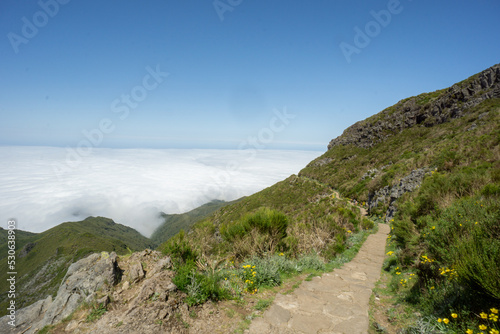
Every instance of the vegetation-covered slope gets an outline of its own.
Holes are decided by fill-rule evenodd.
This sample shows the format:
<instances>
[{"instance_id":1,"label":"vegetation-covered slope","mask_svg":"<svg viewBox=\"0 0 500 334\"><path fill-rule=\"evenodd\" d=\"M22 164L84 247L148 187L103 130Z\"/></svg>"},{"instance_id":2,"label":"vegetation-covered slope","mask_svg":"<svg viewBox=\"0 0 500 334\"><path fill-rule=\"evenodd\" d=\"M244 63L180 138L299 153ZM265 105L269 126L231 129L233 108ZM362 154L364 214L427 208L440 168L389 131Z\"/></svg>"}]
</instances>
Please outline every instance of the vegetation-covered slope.
<instances>
[{"instance_id":1,"label":"vegetation-covered slope","mask_svg":"<svg viewBox=\"0 0 500 334\"><path fill-rule=\"evenodd\" d=\"M218 200L214 200L190 211L182 214L161 214L164 219L164 223L157 228L150 237L152 244L153 242L156 246L166 241L183 229L187 230L195 223L205 218L220 208L233 203Z\"/></svg>"},{"instance_id":2,"label":"vegetation-covered slope","mask_svg":"<svg viewBox=\"0 0 500 334\"><path fill-rule=\"evenodd\" d=\"M326 260L344 250L347 230L360 228L362 219L357 208L346 201L338 199L335 192L364 204L370 213L386 219L392 226L391 251L385 269L395 275L390 290L403 296L398 302L409 303L425 317L435 317L461 313L462 318L450 330L461 330L475 321L474 314L500 303L500 235L499 231L500 209L500 65L496 65L450 88L409 98L351 127L330 143L328 151L294 176L230 206L223 208L207 219L194 225L188 234L182 232L160 247L166 253L172 254L186 263L196 260L207 265L214 259L229 258L244 262L254 256L265 257L278 251L295 258L313 250ZM410 178L417 173L421 178Z\"/></svg>"},{"instance_id":3,"label":"vegetation-covered slope","mask_svg":"<svg viewBox=\"0 0 500 334\"><path fill-rule=\"evenodd\" d=\"M16 265L17 277L16 286L17 290L16 301L18 307L26 306L49 295L54 295L70 264L91 253L103 251L114 251L119 254L151 248L152 244L150 240L131 228L115 223L110 219L99 217L90 217L80 222L69 222L61 224L44 232L38 234L21 231L16 231L16 249ZM0 314L4 314L6 310L5 303L7 299L7 263L5 259L7 252L7 245L5 241L1 246L2 259L0 266L0 291L2 291L0 309Z\"/></svg>"}]
</instances>

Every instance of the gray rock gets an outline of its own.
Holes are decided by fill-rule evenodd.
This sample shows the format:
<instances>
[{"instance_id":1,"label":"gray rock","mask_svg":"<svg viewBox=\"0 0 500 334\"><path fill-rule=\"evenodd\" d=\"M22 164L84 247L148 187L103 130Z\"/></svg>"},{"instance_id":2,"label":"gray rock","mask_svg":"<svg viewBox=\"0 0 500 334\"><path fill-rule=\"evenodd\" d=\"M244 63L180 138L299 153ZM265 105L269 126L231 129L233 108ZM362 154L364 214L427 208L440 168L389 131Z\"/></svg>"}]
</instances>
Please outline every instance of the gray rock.
<instances>
[{"instance_id":1,"label":"gray rock","mask_svg":"<svg viewBox=\"0 0 500 334\"><path fill-rule=\"evenodd\" d=\"M16 313L15 324L16 322L16 327L14 328L7 323L11 320L8 315L0 318L0 333L8 333L13 332L18 329L22 332L20 329L28 328L32 324L38 322L42 320L45 313L49 307L52 303L52 297L48 296L45 300L41 300L29 306L19 310Z\"/></svg>"},{"instance_id":2,"label":"gray rock","mask_svg":"<svg viewBox=\"0 0 500 334\"><path fill-rule=\"evenodd\" d=\"M352 145L364 148L369 148L391 136L396 134L405 129L418 125L429 127L447 122L455 118L463 117L469 109L488 99L495 98L500 98L500 64L497 64L463 82L444 90L442 94L433 98L429 96L429 101L422 100L422 97L414 97L400 101L395 106L387 108L378 114L367 119L356 123L345 130L342 135L332 140L328 145L328 149L341 145Z\"/></svg>"},{"instance_id":3,"label":"gray rock","mask_svg":"<svg viewBox=\"0 0 500 334\"><path fill-rule=\"evenodd\" d=\"M386 186L371 194L370 195L367 203L369 208L369 212L376 208L379 203L388 204L388 209L386 212L386 222L389 222L394 216L397 209L395 205L396 200L400 198L405 193L413 191L420 186L425 176L430 174L434 168L422 168L414 170L408 175L400 180L399 183L391 187Z\"/></svg>"},{"instance_id":4,"label":"gray rock","mask_svg":"<svg viewBox=\"0 0 500 334\"><path fill-rule=\"evenodd\" d=\"M101 254L93 254L72 264L69 268L60 286L56 297L53 301L50 296L46 299L19 310L17 314L17 323L15 328L16 332L34 333L47 325L51 325L59 322L73 313L83 300L92 301L98 290L105 291L110 287L116 283L118 271L116 260L117 257L115 253L102 252ZM0 332L4 332L2 329L0 326ZM3 325L7 321L2 321Z\"/></svg>"},{"instance_id":5,"label":"gray rock","mask_svg":"<svg viewBox=\"0 0 500 334\"><path fill-rule=\"evenodd\" d=\"M135 283L141 280L145 277L145 274L141 263L139 262L135 262L130 266L128 276L130 284L131 283Z\"/></svg>"}]
</instances>

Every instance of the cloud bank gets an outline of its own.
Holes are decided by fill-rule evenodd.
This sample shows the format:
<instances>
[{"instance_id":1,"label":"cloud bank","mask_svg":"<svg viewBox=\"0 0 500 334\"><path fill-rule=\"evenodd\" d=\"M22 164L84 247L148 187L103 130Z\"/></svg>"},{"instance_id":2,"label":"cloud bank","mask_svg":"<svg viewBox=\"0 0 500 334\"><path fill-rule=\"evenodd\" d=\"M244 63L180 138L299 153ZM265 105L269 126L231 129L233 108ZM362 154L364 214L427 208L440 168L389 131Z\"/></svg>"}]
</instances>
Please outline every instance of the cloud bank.
<instances>
[{"instance_id":1,"label":"cloud bank","mask_svg":"<svg viewBox=\"0 0 500 334\"><path fill-rule=\"evenodd\" d=\"M214 199L232 200L255 193L299 171L322 152L261 150L252 152L248 150L109 149L101 148L97 149L77 163L67 164L68 149L49 147L0 147L1 162L0 167L0 219L4 228L10 218L17 219L19 229L35 232L42 232L65 221L78 221L90 216L103 216L133 228L148 237L162 221L158 217L158 212L173 213L186 212Z\"/></svg>"}]
</instances>

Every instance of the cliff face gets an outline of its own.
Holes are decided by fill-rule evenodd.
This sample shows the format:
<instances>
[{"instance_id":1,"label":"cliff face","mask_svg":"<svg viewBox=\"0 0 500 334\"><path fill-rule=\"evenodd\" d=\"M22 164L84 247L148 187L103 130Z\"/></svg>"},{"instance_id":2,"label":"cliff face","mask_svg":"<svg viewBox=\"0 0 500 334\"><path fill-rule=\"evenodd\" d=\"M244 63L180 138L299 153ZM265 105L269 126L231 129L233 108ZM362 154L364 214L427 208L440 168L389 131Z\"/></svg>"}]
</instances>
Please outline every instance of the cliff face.
<instances>
[{"instance_id":1,"label":"cliff face","mask_svg":"<svg viewBox=\"0 0 500 334\"><path fill-rule=\"evenodd\" d=\"M500 64L497 64L449 88L431 93L427 93L400 101L395 105L365 120L356 123L345 130L342 135L332 140L328 145L328 149L340 145L353 145L364 148L368 148L405 129L421 124L428 127L447 122L452 119L464 116L469 108L473 107L488 99L495 98L500 98Z\"/></svg>"}]
</instances>

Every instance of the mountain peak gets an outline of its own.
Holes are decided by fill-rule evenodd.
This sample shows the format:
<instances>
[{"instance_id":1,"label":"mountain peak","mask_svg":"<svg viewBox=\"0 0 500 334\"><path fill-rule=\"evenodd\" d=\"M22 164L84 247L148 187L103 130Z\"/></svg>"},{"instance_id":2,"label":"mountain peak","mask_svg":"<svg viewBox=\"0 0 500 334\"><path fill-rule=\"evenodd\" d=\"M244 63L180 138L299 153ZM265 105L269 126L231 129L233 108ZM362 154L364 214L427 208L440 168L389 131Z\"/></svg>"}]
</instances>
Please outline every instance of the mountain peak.
<instances>
[{"instance_id":1,"label":"mountain peak","mask_svg":"<svg viewBox=\"0 0 500 334\"><path fill-rule=\"evenodd\" d=\"M398 103L374 115L347 128L342 135L332 140L328 146L328 150L339 145L352 145L364 148L369 148L400 132L405 129L418 125L429 127L447 122L455 118L463 117L469 109L488 99L495 98L500 98L500 64L495 65L448 88L429 93L425 93L399 101Z\"/></svg>"}]
</instances>

